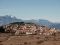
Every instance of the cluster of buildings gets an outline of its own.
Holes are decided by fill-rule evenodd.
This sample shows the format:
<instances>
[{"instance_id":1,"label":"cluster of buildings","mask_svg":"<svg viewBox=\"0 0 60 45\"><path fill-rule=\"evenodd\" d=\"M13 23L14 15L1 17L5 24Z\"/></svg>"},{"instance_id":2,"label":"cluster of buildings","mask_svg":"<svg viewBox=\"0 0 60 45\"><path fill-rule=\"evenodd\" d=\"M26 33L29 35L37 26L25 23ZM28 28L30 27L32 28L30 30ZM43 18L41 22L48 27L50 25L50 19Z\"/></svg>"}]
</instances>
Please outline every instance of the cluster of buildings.
<instances>
[{"instance_id":1,"label":"cluster of buildings","mask_svg":"<svg viewBox=\"0 0 60 45\"><path fill-rule=\"evenodd\" d=\"M15 35L24 34L40 34L41 36L41 34L45 35L49 35L57 32L56 31L56 30L51 28L51 29L45 26L41 26L34 23L23 23L19 24L15 23L17 24L9 24L4 26L5 32L15 33Z\"/></svg>"}]
</instances>

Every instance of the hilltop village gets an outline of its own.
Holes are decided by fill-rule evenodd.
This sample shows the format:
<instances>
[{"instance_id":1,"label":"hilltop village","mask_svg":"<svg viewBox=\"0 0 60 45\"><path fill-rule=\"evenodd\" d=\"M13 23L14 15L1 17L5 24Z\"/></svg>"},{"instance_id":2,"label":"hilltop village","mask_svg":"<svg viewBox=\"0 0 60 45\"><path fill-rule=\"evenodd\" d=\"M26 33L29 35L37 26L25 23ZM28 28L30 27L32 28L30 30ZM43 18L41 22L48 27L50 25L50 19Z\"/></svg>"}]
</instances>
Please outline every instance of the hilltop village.
<instances>
[{"instance_id":1,"label":"hilltop village","mask_svg":"<svg viewBox=\"0 0 60 45\"><path fill-rule=\"evenodd\" d=\"M57 32L57 30L55 30L55 28L49 28L45 26L41 26L34 23L14 22L14 23L11 23L3 26L4 32L6 32L6 33L14 33L15 35L19 35L19 34L40 34L40 35L51 35ZM0 27L1 28L1 27ZM1 30L1 29L0 30Z\"/></svg>"},{"instance_id":2,"label":"hilltop village","mask_svg":"<svg viewBox=\"0 0 60 45\"><path fill-rule=\"evenodd\" d=\"M55 28L48 28L47 26L39 25L34 23L28 22L13 22L15 23L11 23L6 25L0 26L0 45L50 45L48 44L52 45L56 45L54 44L59 45L60 43L60 30L56 30Z\"/></svg>"}]
</instances>

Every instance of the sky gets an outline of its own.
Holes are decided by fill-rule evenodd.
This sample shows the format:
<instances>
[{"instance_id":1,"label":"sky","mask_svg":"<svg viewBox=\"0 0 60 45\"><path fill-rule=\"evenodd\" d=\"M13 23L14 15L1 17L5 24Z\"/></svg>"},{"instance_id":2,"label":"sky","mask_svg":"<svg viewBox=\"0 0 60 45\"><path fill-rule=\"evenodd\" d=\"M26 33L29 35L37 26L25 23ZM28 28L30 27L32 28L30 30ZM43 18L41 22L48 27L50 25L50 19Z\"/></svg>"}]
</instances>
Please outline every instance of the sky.
<instances>
[{"instance_id":1,"label":"sky","mask_svg":"<svg viewBox=\"0 0 60 45\"><path fill-rule=\"evenodd\" d=\"M37 19L35 20L40 19L44 19L54 22L60 22L60 0L0 0L0 16L11 15L12 16L16 16L17 18L26 20L33 19Z\"/></svg>"}]
</instances>

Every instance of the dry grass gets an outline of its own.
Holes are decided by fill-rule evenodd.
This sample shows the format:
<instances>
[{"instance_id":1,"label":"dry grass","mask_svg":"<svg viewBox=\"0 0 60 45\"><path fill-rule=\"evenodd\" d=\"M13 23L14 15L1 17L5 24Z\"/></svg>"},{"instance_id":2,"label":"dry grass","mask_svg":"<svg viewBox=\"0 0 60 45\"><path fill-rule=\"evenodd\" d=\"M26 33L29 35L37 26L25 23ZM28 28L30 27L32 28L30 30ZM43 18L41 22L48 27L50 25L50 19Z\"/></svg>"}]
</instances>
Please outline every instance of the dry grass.
<instances>
[{"instance_id":1,"label":"dry grass","mask_svg":"<svg viewBox=\"0 0 60 45\"><path fill-rule=\"evenodd\" d=\"M19 36L14 36L15 35L11 36L7 34L0 34L0 45L46 45L49 44L49 45L54 45L55 44L55 45L60 45L60 33L58 33L54 36L54 35L50 35L50 36L43 36L43 35L19 35ZM50 44L50 43L52 43ZM8 35L8 36L7 35ZM56 43L56 44L55 43Z\"/></svg>"}]
</instances>

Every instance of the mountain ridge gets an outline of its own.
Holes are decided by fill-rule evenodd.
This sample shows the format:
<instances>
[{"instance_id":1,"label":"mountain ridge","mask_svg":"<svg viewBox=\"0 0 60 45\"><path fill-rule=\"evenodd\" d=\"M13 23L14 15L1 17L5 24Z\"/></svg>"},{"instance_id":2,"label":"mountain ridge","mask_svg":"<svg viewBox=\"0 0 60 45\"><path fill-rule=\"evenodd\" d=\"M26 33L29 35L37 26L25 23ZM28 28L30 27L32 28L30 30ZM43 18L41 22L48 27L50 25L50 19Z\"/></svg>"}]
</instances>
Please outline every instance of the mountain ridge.
<instances>
[{"instance_id":1,"label":"mountain ridge","mask_svg":"<svg viewBox=\"0 0 60 45\"><path fill-rule=\"evenodd\" d=\"M4 25L15 22L30 22L35 23L39 25L42 25L47 26L53 28L60 29L60 23L54 23L44 19L33 20L35 19L27 20L17 19L14 15L14 17L6 15L7 16L0 16L0 26Z\"/></svg>"}]
</instances>

